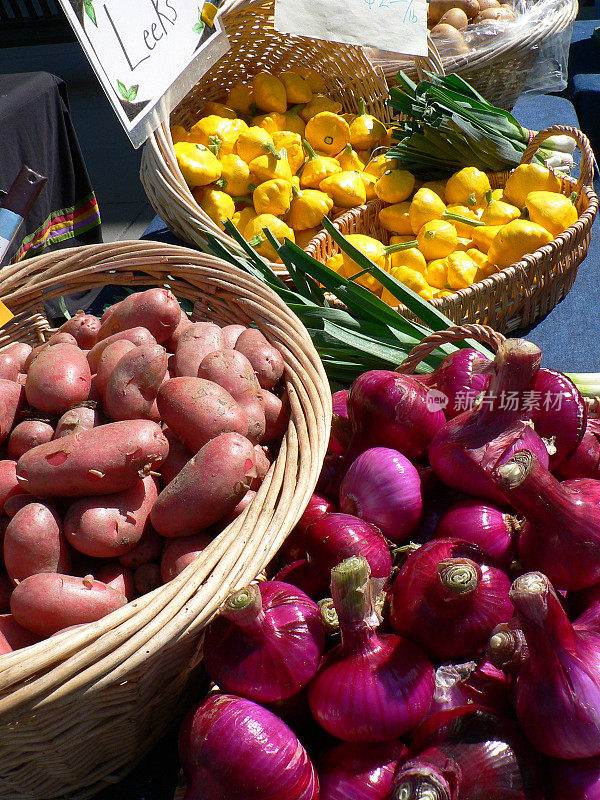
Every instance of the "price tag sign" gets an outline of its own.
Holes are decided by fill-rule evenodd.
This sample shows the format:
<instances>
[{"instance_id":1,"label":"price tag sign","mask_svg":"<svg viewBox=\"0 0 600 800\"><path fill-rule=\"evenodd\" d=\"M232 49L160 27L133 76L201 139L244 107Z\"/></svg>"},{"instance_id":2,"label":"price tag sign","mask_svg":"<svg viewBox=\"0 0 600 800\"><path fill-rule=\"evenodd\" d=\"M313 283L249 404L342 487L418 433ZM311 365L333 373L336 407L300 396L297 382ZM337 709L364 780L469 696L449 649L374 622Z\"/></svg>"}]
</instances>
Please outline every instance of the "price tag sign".
<instances>
[{"instance_id":1,"label":"price tag sign","mask_svg":"<svg viewBox=\"0 0 600 800\"><path fill-rule=\"evenodd\" d=\"M371 47L401 54L427 56L427 9L426 0L341 0L275 0L275 28L280 32L331 41Z\"/></svg>"},{"instance_id":2,"label":"price tag sign","mask_svg":"<svg viewBox=\"0 0 600 800\"><path fill-rule=\"evenodd\" d=\"M6 306L1 300L0 303L0 328L7 324L14 316L10 310Z\"/></svg>"},{"instance_id":3,"label":"price tag sign","mask_svg":"<svg viewBox=\"0 0 600 800\"><path fill-rule=\"evenodd\" d=\"M134 147L139 147L197 82L229 49L229 43L216 17L221 0L206 2L202 0L59 0L72 27L105 92Z\"/></svg>"}]
</instances>

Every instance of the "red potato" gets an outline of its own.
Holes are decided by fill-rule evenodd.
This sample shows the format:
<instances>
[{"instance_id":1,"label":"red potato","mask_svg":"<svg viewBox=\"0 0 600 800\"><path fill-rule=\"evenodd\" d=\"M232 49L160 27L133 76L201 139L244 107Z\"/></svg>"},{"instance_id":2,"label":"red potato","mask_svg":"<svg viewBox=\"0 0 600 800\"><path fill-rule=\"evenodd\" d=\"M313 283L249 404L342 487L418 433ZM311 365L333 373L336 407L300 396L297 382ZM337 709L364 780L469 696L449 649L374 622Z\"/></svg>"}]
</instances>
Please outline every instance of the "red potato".
<instances>
[{"instance_id":1,"label":"red potato","mask_svg":"<svg viewBox=\"0 0 600 800\"><path fill-rule=\"evenodd\" d=\"M17 481L31 494L42 497L82 497L111 494L127 489L155 468L168 455L168 443L157 423L147 420L132 420L110 423L55 440L32 449L23 455L17 463Z\"/></svg>"},{"instance_id":2,"label":"red potato","mask_svg":"<svg viewBox=\"0 0 600 800\"><path fill-rule=\"evenodd\" d=\"M10 597L13 587L8 577L4 572L0 572L0 614L5 614L10 612Z\"/></svg>"},{"instance_id":3,"label":"red potato","mask_svg":"<svg viewBox=\"0 0 600 800\"><path fill-rule=\"evenodd\" d=\"M251 490L257 490L262 483L271 466L271 462L263 446L255 445L254 449L255 457L255 462L257 470L257 475L251 485Z\"/></svg>"},{"instance_id":4,"label":"red potato","mask_svg":"<svg viewBox=\"0 0 600 800\"><path fill-rule=\"evenodd\" d=\"M78 500L70 505L64 517L64 532L66 540L79 552L96 558L111 558L123 555L134 548L140 540L146 527L150 511L158 495L156 483L152 476L146 476L124 491L109 495L95 496Z\"/></svg>"},{"instance_id":5,"label":"red potato","mask_svg":"<svg viewBox=\"0 0 600 800\"><path fill-rule=\"evenodd\" d=\"M170 336L163 344L169 353L174 354L176 350L178 342L184 330L186 330L192 323L188 316L182 309L181 312L181 316L176 328Z\"/></svg>"},{"instance_id":6,"label":"red potato","mask_svg":"<svg viewBox=\"0 0 600 800\"><path fill-rule=\"evenodd\" d=\"M286 394L281 398L271 392L262 389L263 400L265 411L266 430L261 440L261 444L268 444L278 439L286 433L289 424L290 412L289 401Z\"/></svg>"},{"instance_id":7,"label":"red potato","mask_svg":"<svg viewBox=\"0 0 600 800\"><path fill-rule=\"evenodd\" d=\"M12 614L8 613L0 615L0 654L8 653L36 643L40 641L40 637L23 627L17 622Z\"/></svg>"},{"instance_id":8,"label":"red potato","mask_svg":"<svg viewBox=\"0 0 600 800\"><path fill-rule=\"evenodd\" d=\"M13 381L17 381L20 370L20 364L15 354L9 351L0 351L0 378Z\"/></svg>"},{"instance_id":9,"label":"red potato","mask_svg":"<svg viewBox=\"0 0 600 800\"><path fill-rule=\"evenodd\" d=\"M236 433L225 433L209 441L186 465L179 474L160 494L151 512L151 523L159 534L168 537L188 536L198 533L212 525L232 510L247 491L256 473L253 445L244 437Z\"/></svg>"},{"instance_id":10,"label":"red potato","mask_svg":"<svg viewBox=\"0 0 600 800\"><path fill-rule=\"evenodd\" d=\"M46 342L32 349L31 349L22 366L22 371L26 373L28 372L31 365L38 356L45 352L51 347L57 344L69 344L73 346L77 346L77 343L74 337L70 334L64 332L60 332L52 335Z\"/></svg>"},{"instance_id":11,"label":"red potato","mask_svg":"<svg viewBox=\"0 0 600 800\"><path fill-rule=\"evenodd\" d=\"M61 416L57 423L53 438L57 439L80 432L88 430L100 424L100 416L96 408L91 405L81 405L70 409Z\"/></svg>"},{"instance_id":12,"label":"red potato","mask_svg":"<svg viewBox=\"0 0 600 800\"><path fill-rule=\"evenodd\" d=\"M264 404L260 386L251 364L243 354L233 349L223 349L207 354L201 363L198 372L198 377L215 382L229 392L247 416L248 422L248 428L245 434L253 443L258 443L265 433L265 419Z\"/></svg>"},{"instance_id":13,"label":"red potato","mask_svg":"<svg viewBox=\"0 0 600 800\"><path fill-rule=\"evenodd\" d=\"M52 414L63 414L71 407L87 400L90 391L91 375L89 365L84 353L76 345L64 344L57 344L50 347L38 356L29 367L25 388L26 397L30 405L38 410Z\"/></svg>"},{"instance_id":14,"label":"red potato","mask_svg":"<svg viewBox=\"0 0 600 800\"><path fill-rule=\"evenodd\" d=\"M104 411L113 420L153 419L160 421L156 416L155 400L167 372L168 357L164 348L159 345L146 345L137 347L122 356L110 375L104 391Z\"/></svg>"},{"instance_id":15,"label":"red potato","mask_svg":"<svg viewBox=\"0 0 600 800\"><path fill-rule=\"evenodd\" d=\"M107 347L117 341L122 340L126 340L132 342L135 346L157 344L156 340L152 334L144 327L136 327L115 334L108 338L98 342L87 354L87 359L92 373L96 373L100 358Z\"/></svg>"},{"instance_id":16,"label":"red potato","mask_svg":"<svg viewBox=\"0 0 600 800\"><path fill-rule=\"evenodd\" d=\"M91 576L80 578L65 574L41 573L27 578L14 588L11 598L11 612L14 618L21 626L34 633L44 636L48 636L62 629L75 625L96 621L128 603L125 595L99 581L93 580Z\"/></svg>"},{"instance_id":17,"label":"red potato","mask_svg":"<svg viewBox=\"0 0 600 800\"><path fill-rule=\"evenodd\" d=\"M7 453L10 458L16 461L20 456L31 448L52 440L54 433L54 428L49 424L40 420L32 419L27 419L17 424L13 429L8 439L7 446Z\"/></svg>"},{"instance_id":18,"label":"red potato","mask_svg":"<svg viewBox=\"0 0 600 800\"><path fill-rule=\"evenodd\" d=\"M207 322L197 322L187 327L182 333L179 339L175 353L175 372L178 377L197 377L200 364L205 356L209 353L223 348L223 342L221 330L217 325Z\"/></svg>"},{"instance_id":19,"label":"red potato","mask_svg":"<svg viewBox=\"0 0 600 800\"><path fill-rule=\"evenodd\" d=\"M118 332L141 326L147 328L159 344L166 341L175 330L181 318L181 308L176 298L169 290L162 288L155 288L132 294L110 308L103 315L98 333L98 342L103 340Z\"/></svg>"},{"instance_id":20,"label":"red potato","mask_svg":"<svg viewBox=\"0 0 600 800\"><path fill-rule=\"evenodd\" d=\"M10 521L5 531L4 544L4 560L7 573L13 583L17 583L32 575L39 573L67 573L71 566L70 552L63 534L63 527L57 512L38 501L27 505L17 512Z\"/></svg>"},{"instance_id":21,"label":"red potato","mask_svg":"<svg viewBox=\"0 0 600 800\"><path fill-rule=\"evenodd\" d=\"M93 315L80 311L60 326L59 331L71 334L75 339L79 347L83 350L89 350L96 344L98 332L101 324L99 318Z\"/></svg>"},{"instance_id":22,"label":"red potato","mask_svg":"<svg viewBox=\"0 0 600 800\"><path fill-rule=\"evenodd\" d=\"M25 397L25 390L23 386L18 383L0 378L0 444L9 436L12 429L17 415L24 403Z\"/></svg>"},{"instance_id":23,"label":"red potato","mask_svg":"<svg viewBox=\"0 0 600 800\"><path fill-rule=\"evenodd\" d=\"M32 503L39 502L39 498L33 496L27 492L22 491L21 493L15 494L8 497L4 505L4 513L8 518L12 518L22 508Z\"/></svg>"},{"instance_id":24,"label":"red potato","mask_svg":"<svg viewBox=\"0 0 600 800\"><path fill-rule=\"evenodd\" d=\"M33 349L32 346L26 343L16 342L7 346L0 351L3 354L10 353L12 357L16 360L19 367L19 372L24 371L24 366L27 359Z\"/></svg>"},{"instance_id":25,"label":"red potato","mask_svg":"<svg viewBox=\"0 0 600 800\"><path fill-rule=\"evenodd\" d=\"M111 343L104 349L97 362L95 378L95 388L103 402L104 394L109 378L120 359L129 352L139 346L128 340L124 339L120 339Z\"/></svg>"},{"instance_id":26,"label":"red potato","mask_svg":"<svg viewBox=\"0 0 600 800\"><path fill-rule=\"evenodd\" d=\"M185 465L194 455L176 435L167 427L163 432L169 443L169 453L167 457L161 464L158 469L165 485L175 478Z\"/></svg>"},{"instance_id":27,"label":"red potato","mask_svg":"<svg viewBox=\"0 0 600 800\"><path fill-rule=\"evenodd\" d=\"M192 453L196 453L210 440L223 433L234 432L245 436L248 429L248 419L243 410L230 394L220 386L212 382L200 378L178 377L168 381L161 386L157 396L158 411L162 420L183 442Z\"/></svg>"},{"instance_id":28,"label":"red potato","mask_svg":"<svg viewBox=\"0 0 600 800\"><path fill-rule=\"evenodd\" d=\"M25 493L19 484L16 477L16 460L0 460L0 513L6 513L4 510L7 500L15 495L20 495Z\"/></svg>"},{"instance_id":29,"label":"red potato","mask_svg":"<svg viewBox=\"0 0 600 800\"><path fill-rule=\"evenodd\" d=\"M118 560L120 564L129 569L134 570L143 564L154 561L159 561L165 540L160 537L153 528L149 526L136 546L124 555L120 556Z\"/></svg>"},{"instance_id":30,"label":"red potato","mask_svg":"<svg viewBox=\"0 0 600 800\"><path fill-rule=\"evenodd\" d=\"M125 595L128 601L133 600L137 594L135 586L133 572L129 569L121 565L117 562L106 562L101 567L96 570L96 579Z\"/></svg>"},{"instance_id":31,"label":"red potato","mask_svg":"<svg viewBox=\"0 0 600 800\"><path fill-rule=\"evenodd\" d=\"M244 354L250 362L256 374L261 387L268 390L272 389L283 376L285 365L283 358L277 349L270 345L262 333L255 329L248 329L240 335L236 342L235 349Z\"/></svg>"},{"instance_id":32,"label":"red potato","mask_svg":"<svg viewBox=\"0 0 600 800\"><path fill-rule=\"evenodd\" d=\"M208 545L212 541L212 537L206 534L197 534L199 535L171 539L166 542L163 549L160 568L161 572L162 581L166 583L173 579L183 571Z\"/></svg>"},{"instance_id":33,"label":"red potato","mask_svg":"<svg viewBox=\"0 0 600 800\"><path fill-rule=\"evenodd\" d=\"M222 530L234 521L250 504L256 495L256 491L252 490L248 490L230 513L224 516L219 522L219 529Z\"/></svg>"},{"instance_id":34,"label":"red potato","mask_svg":"<svg viewBox=\"0 0 600 800\"><path fill-rule=\"evenodd\" d=\"M4 513L0 518L0 552L3 548L3 546L5 531L10 521L10 517ZM0 564L3 562L0 556Z\"/></svg>"},{"instance_id":35,"label":"red potato","mask_svg":"<svg viewBox=\"0 0 600 800\"><path fill-rule=\"evenodd\" d=\"M161 586L163 582L162 583L160 568L157 564L149 562L141 565L135 570L133 577L136 591L141 595L145 594Z\"/></svg>"},{"instance_id":36,"label":"red potato","mask_svg":"<svg viewBox=\"0 0 600 800\"><path fill-rule=\"evenodd\" d=\"M234 349L240 335L248 329L245 326L237 324L231 324L233 325L226 326L221 329L221 332L223 340L223 347L226 349Z\"/></svg>"}]
</instances>

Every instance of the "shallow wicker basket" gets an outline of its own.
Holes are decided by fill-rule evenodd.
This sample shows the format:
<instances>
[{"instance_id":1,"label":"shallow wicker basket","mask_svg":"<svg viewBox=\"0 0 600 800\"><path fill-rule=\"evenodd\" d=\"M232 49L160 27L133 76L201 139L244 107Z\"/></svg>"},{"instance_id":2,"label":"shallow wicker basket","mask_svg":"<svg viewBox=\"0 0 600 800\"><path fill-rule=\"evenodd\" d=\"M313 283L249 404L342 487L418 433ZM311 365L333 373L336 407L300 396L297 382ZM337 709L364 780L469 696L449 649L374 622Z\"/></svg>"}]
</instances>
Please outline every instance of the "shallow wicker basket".
<instances>
[{"instance_id":1,"label":"shallow wicker basket","mask_svg":"<svg viewBox=\"0 0 600 800\"><path fill-rule=\"evenodd\" d=\"M586 257L590 241L592 225L598 209L598 197L590 186L594 161L593 154L587 137L576 129L564 126L554 126L537 134L523 155L521 163L530 163L541 142L552 135L565 134L574 138L581 151L580 179L563 178L563 187L568 195L573 189L579 194L576 205L579 214L579 220L549 244L526 256L519 262L465 289L458 290L450 296L434 300L431 304L459 325L470 323L484 323L500 331L509 332L526 326L545 315L566 295L573 285L579 265ZM351 211L335 220L334 225L342 234L362 233L372 236L387 244L391 234L380 226L378 216L382 203L374 201ZM322 263L340 250L327 231L322 231L308 245L306 252ZM510 172L489 174L491 188L503 188ZM412 317L411 313L402 305L397 308L406 317Z\"/></svg>"},{"instance_id":2,"label":"shallow wicker basket","mask_svg":"<svg viewBox=\"0 0 600 800\"><path fill-rule=\"evenodd\" d=\"M522 37L511 36L507 25L507 33L493 37L491 44L467 55L459 56L445 52L444 45L438 41L438 47L445 73L455 73L467 81L491 104L510 111L527 84L527 80L540 48L551 39L564 33L576 18L579 6L578 0L566 0L554 13L542 17L540 23L529 25ZM402 70L414 80L417 76L414 62L406 57L369 51L369 58L375 66L382 69L390 85L394 85L397 73Z\"/></svg>"},{"instance_id":3,"label":"shallow wicker basket","mask_svg":"<svg viewBox=\"0 0 600 800\"><path fill-rule=\"evenodd\" d=\"M163 735L201 693L201 631L231 591L250 583L271 559L299 517L314 489L328 442L331 413L331 395L323 367L304 327L282 301L261 283L219 259L189 249L140 241L64 250L36 257L3 270L0 297L16 316L0 333L0 346L16 340L40 343L52 330L44 315L43 300L86 289L112 284L131 287L168 286L177 297L194 301L194 318L209 319L221 324L255 323L271 343L281 349L286 365L284 380L291 407L291 421L274 464L247 511L224 530L192 565L174 580L100 620L0 658L0 799L5 800L83 799L120 780Z\"/></svg>"},{"instance_id":4,"label":"shallow wicker basket","mask_svg":"<svg viewBox=\"0 0 600 800\"><path fill-rule=\"evenodd\" d=\"M364 98L369 111L385 122L392 122L391 110L386 106L387 85L382 72L374 69L359 47L282 34L273 29L273 0L255 0L238 5L221 18L229 37L231 49L201 80L172 113L171 122L188 128L201 118L205 101L221 99L232 86L241 81L249 79L263 69L274 73L300 66L308 66L319 71L325 81L328 93L340 102L346 112L358 112L360 97ZM236 242L219 228L198 205L179 170L168 125L161 125L145 144L141 162L140 178L152 207L174 233L187 243L204 247L203 234L208 232L234 250L242 252Z\"/></svg>"}]
</instances>

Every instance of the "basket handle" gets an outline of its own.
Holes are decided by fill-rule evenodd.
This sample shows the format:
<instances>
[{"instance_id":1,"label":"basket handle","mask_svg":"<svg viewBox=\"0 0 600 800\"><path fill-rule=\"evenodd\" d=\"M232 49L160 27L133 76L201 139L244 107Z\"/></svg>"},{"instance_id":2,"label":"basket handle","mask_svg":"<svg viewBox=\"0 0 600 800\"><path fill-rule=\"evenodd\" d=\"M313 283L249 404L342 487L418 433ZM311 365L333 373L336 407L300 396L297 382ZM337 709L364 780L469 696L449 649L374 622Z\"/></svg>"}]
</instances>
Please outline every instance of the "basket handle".
<instances>
[{"instance_id":1,"label":"basket handle","mask_svg":"<svg viewBox=\"0 0 600 800\"><path fill-rule=\"evenodd\" d=\"M521 159L521 164L526 164L530 163L542 142L554 135L567 135L574 139L580 149L581 155L580 175L576 185L576 189L578 196L584 186L588 186L592 184L594 161L594 156L587 136L576 128L566 126L556 125L539 132L532 140L525 150Z\"/></svg>"},{"instance_id":2,"label":"basket handle","mask_svg":"<svg viewBox=\"0 0 600 800\"><path fill-rule=\"evenodd\" d=\"M433 39L428 30L427 35L428 54L426 57L418 56L413 57L419 81L424 81L424 69L441 77L446 75L442 59Z\"/></svg>"},{"instance_id":3,"label":"basket handle","mask_svg":"<svg viewBox=\"0 0 600 800\"><path fill-rule=\"evenodd\" d=\"M495 353L499 346L505 339L504 335L485 325L477 324L467 324L462 326L453 326L441 331L435 332L426 337L410 351L407 357L395 371L404 374L413 374L419 363L433 352L439 345L470 338L489 345Z\"/></svg>"}]
</instances>

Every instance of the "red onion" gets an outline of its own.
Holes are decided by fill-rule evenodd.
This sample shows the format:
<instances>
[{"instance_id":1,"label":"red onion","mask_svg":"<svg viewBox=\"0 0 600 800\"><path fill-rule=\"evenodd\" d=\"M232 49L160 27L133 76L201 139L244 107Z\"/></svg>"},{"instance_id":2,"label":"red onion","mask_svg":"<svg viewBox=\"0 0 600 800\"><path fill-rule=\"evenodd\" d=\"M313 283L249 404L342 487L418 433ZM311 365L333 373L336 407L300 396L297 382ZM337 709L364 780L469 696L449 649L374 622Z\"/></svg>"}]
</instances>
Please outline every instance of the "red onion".
<instances>
[{"instance_id":1,"label":"red onion","mask_svg":"<svg viewBox=\"0 0 600 800\"><path fill-rule=\"evenodd\" d=\"M600 755L586 759L580 759L567 761L561 760L549 760L548 765L549 770L547 784L547 800L600 800Z\"/></svg>"},{"instance_id":2,"label":"red onion","mask_svg":"<svg viewBox=\"0 0 600 800\"><path fill-rule=\"evenodd\" d=\"M600 602L600 583L591 586L585 589L567 593L567 603L571 619L578 617L585 612L591 607L594 606Z\"/></svg>"},{"instance_id":3,"label":"red onion","mask_svg":"<svg viewBox=\"0 0 600 800\"><path fill-rule=\"evenodd\" d=\"M334 418L348 419L347 400L348 390L342 390L332 394L332 405ZM328 448L328 452L340 455L344 455L346 448L345 443L337 439L335 435L335 427L330 437Z\"/></svg>"},{"instance_id":4,"label":"red onion","mask_svg":"<svg viewBox=\"0 0 600 800\"><path fill-rule=\"evenodd\" d=\"M518 549L519 558L525 570L538 570L544 572L556 588L571 590L583 589L600 581L600 482L591 479L571 480L560 483L528 450L516 453L507 463L494 471L493 476L511 503L526 519L519 538Z\"/></svg>"},{"instance_id":5,"label":"red onion","mask_svg":"<svg viewBox=\"0 0 600 800\"><path fill-rule=\"evenodd\" d=\"M467 494L503 505L507 502L502 491L493 481L486 470L488 464L503 463L515 450L529 448L547 464L548 454L545 444L531 427L531 412L525 409L522 399L527 391L532 389L540 365L541 351L536 345L521 339L505 340L500 346L493 363L493 370L488 391L479 406L451 420L436 434L429 448L430 463L437 474L446 484Z\"/></svg>"},{"instance_id":6,"label":"red onion","mask_svg":"<svg viewBox=\"0 0 600 800\"><path fill-rule=\"evenodd\" d=\"M491 632L496 625L511 618L514 612L508 596L511 581L501 570L487 565L485 554L475 545L456 539L439 539L423 545L409 557L400 570L390 591L390 623L395 632L415 642L435 661L449 660L464 661L475 658L486 646Z\"/></svg>"},{"instance_id":7,"label":"red onion","mask_svg":"<svg viewBox=\"0 0 600 800\"><path fill-rule=\"evenodd\" d=\"M179 735L179 749L182 766L190 783L185 800L308 800L319 800L318 779L314 768L304 748L290 728L270 711L249 700L226 694L212 696L191 710L184 721Z\"/></svg>"},{"instance_id":8,"label":"red onion","mask_svg":"<svg viewBox=\"0 0 600 800\"><path fill-rule=\"evenodd\" d=\"M528 656L521 664L515 683L515 711L522 729L536 749L547 755L565 759L584 758L600 754L600 634L574 629L547 577L539 572L531 572L516 578L510 592L527 645Z\"/></svg>"},{"instance_id":9,"label":"red onion","mask_svg":"<svg viewBox=\"0 0 600 800\"><path fill-rule=\"evenodd\" d=\"M317 492L333 499L337 502L340 481L343 476L344 464L344 456L332 453L326 453L321 471L316 487Z\"/></svg>"},{"instance_id":10,"label":"red onion","mask_svg":"<svg viewBox=\"0 0 600 800\"><path fill-rule=\"evenodd\" d=\"M458 538L476 544L489 558L489 562L505 570L509 568L516 555L516 535L520 529L520 524L515 516L507 513L500 508L491 504L475 500L464 500L456 503L447 510L438 523L434 534L435 538Z\"/></svg>"},{"instance_id":11,"label":"red onion","mask_svg":"<svg viewBox=\"0 0 600 800\"><path fill-rule=\"evenodd\" d=\"M369 564L372 578L387 578L391 575L392 564L390 551L385 539L377 527L357 517L348 514L330 513L315 519L308 527L306 533L306 549L308 561L312 568L330 578L333 567L352 556L363 556Z\"/></svg>"},{"instance_id":12,"label":"red onion","mask_svg":"<svg viewBox=\"0 0 600 800\"><path fill-rule=\"evenodd\" d=\"M538 372L531 398L535 401L540 398L532 412L532 419L535 430L542 438L553 441L555 452L550 454L549 467L553 471L576 451L586 428L587 416L586 405L577 387L567 376L554 370L543 368Z\"/></svg>"},{"instance_id":13,"label":"red onion","mask_svg":"<svg viewBox=\"0 0 600 800\"><path fill-rule=\"evenodd\" d=\"M205 664L208 674L221 689L260 702L273 702L283 700L299 692L316 673L324 647L324 632L318 607L306 594L291 585L273 581L268 581L239 590L229 597L222 607L220 615L206 629L204 644Z\"/></svg>"},{"instance_id":14,"label":"red onion","mask_svg":"<svg viewBox=\"0 0 600 800\"><path fill-rule=\"evenodd\" d=\"M306 558L302 558L290 563L286 565L282 568L273 576L272 580L289 584L301 589L304 593L314 600L324 597L329 592L329 585L328 580L323 574L316 571L308 562Z\"/></svg>"},{"instance_id":15,"label":"red onion","mask_svg":"<svg viewBox=\"0 0 600 800\"><path fill-rule=\"evenodd\" d=\"M356 744L343 742L330 748L316 765L320 784L320 800L382 800L386 800L398 762L405 760L407 750L405 745L398 741L370 744Z\"/></svg>"},{"instance_id":16,"label":"red onion","mask_svg":"<svg viewBox=\"0 0 600 800\"><path fill-rule=\"evenodd\" d=\"M588 419L584 434L578 447L573 454L559 465L556 473L563 478L591 478L600 479L600 419Z\"/></svg>"},{"instance_id":17,"label":"red onion","mask_svg":"<svg viewBox=\"0 0 600 800\"><path fill-rule=\"evenodd\" d=\"M433 436L445 423L445 413L427 403L428 389L413 377L386 370L371 370L358 377L352 384L347 399L349 416L354 434L349 449L350 460L368 448L380 446L394 448L410 458L418 458L425 454Z\"/></svg>"},{"instance_id":18,"label":"red onion","mask_svg":"<svg viewBox=\"0 0 600 800\"><path fill-rule=\"evenodd\" d=\"M504 671L506 675L513 677L519 672L522 663L528 658L528 649L526 640L518 619L515 617L507 622L499 624L492 632L488 645L487 657L495 667Z\"/></svg>"},{"instance_id":19,"label":"red onion","mask_svg":"<svg viewBox=\"0 0 600 800\"><path fill-rule=\"evenodd\" d=\"M423 503L420 478L416 469L409 460L398 451L385 447L374 447L365 451L352 462L342 481L340 488L340 509L344 512L361 518L377 526L387 538L395 542L405 541L417 527L422 511Z\"/></svg>"},{"instance_id":20,"label":"red onion","mask_svg":"<svg viewBox=\"0 0 600 800\"><path fill-rule=\"evenodd\" d=\"M491 362L480 353L472 349L461 349L447 356L435 371L429 374L416 376L418 381L428 387L442 393L447 398L447 403L444 407L444 412L448 421L464 411L472 407L475 400L488 386L490 379L487 369Z\"/></svg>"},{"instance_id":21,"label":"red onion","mask_svg":"<svg viewBox=\"0 0 600 800\"><path fill-rule=\"evenodd\" d=\"M318 673L308 687L308 701L315 719L327 731L343 741L358 742L378 742L397 738L416 726L425 715L430 705L434 688L434 670L427 657L415 644L397 636L378 632L379 618L374 611L373 588L369 578L369 566L364 558L352 557L333 569L331 587L333 599L340 623L341 643L325 655Z\"/></svg>"},{"instance_id":22,"label":"red onion","mask_svg":"<svg viewBox=\"0 0 600 800\"><path fill-rule=\"evenodd\" d=\"M416 732L411 743L411 751L418 753L398 768L389 800L544 800L545 794L538 756L523 738L518 728L513 722L472 706L439 713L428 718Z\"/></svg>"},{"instance_id":23,"label":"red onion","mask_svg":"<svg viewBox=\"0 0 600 800\"><path fill-rule=\"evenodd\" d=\"M288 536L280 549L279 553L288 563L305 557L306 553L305 542L306 529L314 520L324 514L334 512L337 510L333 502L320 494L314 493L309 500L304 512L293 529Z\"/></svg>"}]
</instances>

